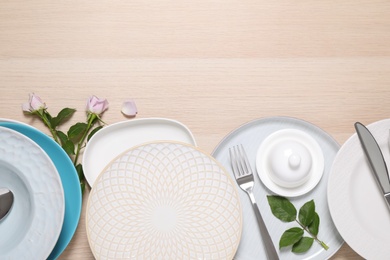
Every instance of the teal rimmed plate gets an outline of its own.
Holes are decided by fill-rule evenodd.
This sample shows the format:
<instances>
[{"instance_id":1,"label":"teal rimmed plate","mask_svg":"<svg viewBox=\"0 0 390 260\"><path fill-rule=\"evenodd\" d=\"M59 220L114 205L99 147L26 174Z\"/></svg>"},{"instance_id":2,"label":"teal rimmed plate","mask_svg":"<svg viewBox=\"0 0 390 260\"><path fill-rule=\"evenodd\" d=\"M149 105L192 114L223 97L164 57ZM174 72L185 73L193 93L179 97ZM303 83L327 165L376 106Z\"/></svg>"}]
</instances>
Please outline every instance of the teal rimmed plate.
<instances>
[{"instance_id":1,"label":"teal rimmed plate","mask_svg":"<svg viewBox=\"0 0 390 260\"><path fill-rule=\"evenodd\" d=\"M40 146L48 155L56 167L60 177L64 191L65 203L65 212L63 226L59 238L48 259L56 259L65 250L72 238L75 232L79 222L81 212L82 198L80 185L77 173L71 160L61 147L50 137L35 128L32 127L23 123L7 119L0 119L0 126L12 129L28 137Z\"/></svg>"}]
</instances>

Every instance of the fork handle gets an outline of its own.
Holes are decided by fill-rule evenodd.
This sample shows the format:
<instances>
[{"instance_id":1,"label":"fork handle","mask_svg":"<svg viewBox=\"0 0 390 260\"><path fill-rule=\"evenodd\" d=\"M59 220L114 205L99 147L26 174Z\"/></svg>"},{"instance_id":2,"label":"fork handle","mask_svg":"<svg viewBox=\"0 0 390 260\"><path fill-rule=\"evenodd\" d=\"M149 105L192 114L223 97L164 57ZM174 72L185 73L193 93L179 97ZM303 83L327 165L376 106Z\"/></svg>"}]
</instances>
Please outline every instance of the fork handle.
<instances>
[{"instance_id":1,"label":"fork handle","mask_svg":"<svg viewBox=\"0 0 390 260\"><path fill-rule=\"evenodd\" d=\"M252 207L256 216L257 221L260 231L263 243L266 251L267 257L267 259L272 260L278 260L279 258L269 233L265 225L264 221L262 217L255 199L252 191L247 191L248 194L250 198L252 205Z\"/></svg>"}]
</instances>

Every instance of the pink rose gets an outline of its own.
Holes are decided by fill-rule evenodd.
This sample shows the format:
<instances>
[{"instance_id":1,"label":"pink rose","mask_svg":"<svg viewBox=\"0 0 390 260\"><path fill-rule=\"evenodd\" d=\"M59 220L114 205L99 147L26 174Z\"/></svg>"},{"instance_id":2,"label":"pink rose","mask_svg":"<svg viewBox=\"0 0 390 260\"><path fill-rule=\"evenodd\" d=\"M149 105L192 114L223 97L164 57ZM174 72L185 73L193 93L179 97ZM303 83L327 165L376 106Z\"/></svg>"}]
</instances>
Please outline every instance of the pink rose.
<instances>
[{"instance_id":1,"label":"pink rose","mask_svg":"<svg viewBox=\"0 0 390 260\"><path fill-rule=\"evenodd\" d=\"M32 113L39 110L47 108L45 103L41 100L41 98L33 93L30 93L29 96L29 102L22 104L22 109L23 111Z\"/></svg>"},{"instance_id":2,"label":"pink rose","mask_svg":"<svg viewBox=\"0 0 390 260\"><path fill-rule=\"evenodd\" d=\"M108 109L108 101L105 99L100 99L95 96L91 96L87 101L87 105L86 108L87 112L98 115L102 114L104 111Z\"/></svg>"},{"instance_id":3,"label":"pink rose","mask_svg":"<svg viewBox=\"0 0 390 260\"><path fill-rule=\"evenodd\" d=\"M134 117L137 113L137 108L135 103L134 100L127 100L123 103L122 108L122 110L121 110L123 114L130 117Z\"/></svg>"}]
</instances>

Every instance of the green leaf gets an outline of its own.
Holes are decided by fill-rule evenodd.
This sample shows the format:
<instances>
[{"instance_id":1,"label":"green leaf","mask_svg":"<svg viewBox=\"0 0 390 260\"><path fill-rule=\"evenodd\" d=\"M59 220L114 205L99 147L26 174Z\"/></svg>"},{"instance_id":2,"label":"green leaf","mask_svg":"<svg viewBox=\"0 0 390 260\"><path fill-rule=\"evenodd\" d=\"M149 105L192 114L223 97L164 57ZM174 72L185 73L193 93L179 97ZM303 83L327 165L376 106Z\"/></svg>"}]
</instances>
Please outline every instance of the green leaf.
<instances>
[{"instance_id":1,"label":"green leaf","mask_svg":"<svg viewBox=\"0 0 390 260\"><path fill-rule=\"evenodd\" d=\"M314 218L312 222L308 227L309 231L314 235L317 236L319 231L320 220L319 215L315 212Z\"/></svg>"},{"instance_id":2,"label":"green leaf","mask_svg":"<svg viewBox=\"0 0 390 260\"><path fill-rule=\"evenodd\" d=\"M44 108L42 111L43 117L44 115L49 122L52 120L52 117L49 112L47 112Z\"/></svg>"},{"instance_id":3,"label":"green leaf","mask_svg":"<svg viewBox=\"0 0 390 260\"><path fill-rule=\"evenodd\" d=\"M61 131L56 131L57 135L60 140L62 148L63 148L68 155L74 155L75 153L75 146L73 142L69 140L66 134Z\"/></svg>"},{"instance_id":4,"label":"green leaf","mask_svg":"<svg viewBox=\"0 0 390 260\"><path fill-rule=\"evenodd\" d=\"M55 128L64 122L64 120L68 118L75 113L76 110L75 109L67 108L63 108L58 114L58 115L50 120L51 122L52 127Z\"/></svg>"},{"instance_id":5,"label":"green leaf","mask_svg":"<svg viewBox=\"0 0 390 260\"><path fill-rule=\"evenodd\" d=\"M304 230L298 227L294 227L285 231L282 235L279 242L279 248L280 248L292 245L298 242L302 237L304 233Z\"/></svg>"},{"instance_id":6,"label":"green leaf","mask_svg":"<svg viewBox=\"0 0 390 260\"><path fill-rule=\"evenodd\" d=\"M61 144L65 144L68 140L68 138L66 134L61 131L56 131L57 135L59 138L61 142Z\"/></svg>"},{"instance_id":7,"label":"green leaf","mask_svg":"<svg viewBox=\"0 0 390 260\"><path fill-rule=\"evenodd\" d=\"M82 195L84 194L85 188L85 178L82 165L81 164L77 164L79 165L75 165L77 166L75 167L79 177L80 184Z\"/></svg>"},{"instance_id":8,"label":"green leaf","mask_svg":"<svg viewBox=\"0 0 390 260\"><path fill-rule=\"evenodd\" d=\"M315 210L315 205L314 200L311 200L307 202L300 208L298 218L301 224L305 226L309 226L312 222L314 220Z\"/></svg>"},{"instance_id":9,"label":"green leaf","mask_svg":"<svg viewBox=\"0 0 390 260\"><path fill-rule=\"evenodd\" d=\"M85 178L82 165L80 164L79 164L75 167L78 174L78 175L80 182L84 180Z\"/></svg>"},{"instance_id":10,"label":"green leaf","mask_svg":"<svg viewBox=\"0 0 390 260\"><path fill-rule=\"evenodd\" d=\"M84 182L80 182L80 184L82 195L84 195L85 187L85 183Z\"/></svg>"},{"instance_id":11,"label":"green leaf","mask_svg":"<svg viewBox=\"0 0 390 260\"><path fill-rule=\"evenodd\" d=\"M69 140L76 141L80 139L87 129L88 125L85 123L76 123L75 125L71 126L69 130L68 131L68 136Z\"/></svg>"},{"instance_id":12,"label":"green leaf","mask_svg":"<svg viewBox=\"0 0 390 260\"><path fill-rule=\"evenodd\" d=\"M284 222L291 222L295 220L296 219L297 211L293 204L286 198L285 197L268 195L267 198L273 215L279 219Z\"/></svg>"},{"instance_id":13,"label":"green leaf","mask_svg":"<svg viewBox=\"0 0 390 260\"><path fill-rule=\"evenodd\" d=\"M103 126L99 126L97 127L91 131L92 132L88 135L87 140L87 141L91 140L89 139L92 138L93 135L101 129L103 128Z\"/></svg>"},{"instance_id":14,"label":"green leaf","mask_svg":"<svg viewBox=\"0 0 390 260\"><path fill-rule=\"evenodd\" d=\"M298 242L294 244L292 248L292 252L297 253L303 253L309 250L313 243L314 239L310 237L302 237Z\"/></svg>"},{"instance_id":15,"label":"green leaf","mask_svg":"<svg viewBox=\"0 0 390 260\"><path fill-rule=\"evenodd\" d=\"M54 129L51 125L51 118L52 118L49 112L48 112L44 109L40 109L35 111L31 114L34 114L40 117L40 118L44 124L44 125L50 129Z\"/></svg>"},{"instance_id":16,"label":"green leaf","mask_svg":"<svg viewBox=\"0 0 390 260\"><path fill-rule=\"evenodd\" d=\"M68 155L75 155L74 149L75 151L75 145L70 140L66 140L66 141L63 145L62 143L62 147Z\"/></svg>"}]
</instances>

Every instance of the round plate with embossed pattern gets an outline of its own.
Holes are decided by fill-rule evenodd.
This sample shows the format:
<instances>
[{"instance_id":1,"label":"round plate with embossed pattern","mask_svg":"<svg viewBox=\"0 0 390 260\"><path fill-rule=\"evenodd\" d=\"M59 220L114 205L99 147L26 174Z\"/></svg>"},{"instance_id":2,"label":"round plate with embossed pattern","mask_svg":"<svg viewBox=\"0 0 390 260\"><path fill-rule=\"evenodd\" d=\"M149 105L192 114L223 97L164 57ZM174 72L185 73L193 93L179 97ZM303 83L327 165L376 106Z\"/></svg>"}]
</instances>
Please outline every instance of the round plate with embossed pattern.
<instances>
[{"instance_id":1,"label":"round plate with embossed pattern","mask_svg":"<svg viewBox=\"0 0 390 260\"><path fill-rule=\"evenodd\" d=\"M10 189L14 195L14 202L8 215L0 221L0 259L46 259L49 255L56 243L60 233L64 217L64 194L59 175L54 165L48 156L35 142L23 135L11 129L0 127L0 186Z\"/></svg>"},{"instance_id":2,"label":"round plate with embossed pattern","mask_svg":"<svg viewBox=\"0 0 390 260\"><path fill-rule=\"evenodd\" d=\"M62 148L49 136L35 128L22 122L16 121L10 119L0 118L0 126L8 128L18 132L29 138L42 148L50 158L55 166L61 179L64 192L65 206L65 210L62 230L55 246L47 259L52 260L57 259L66 248L70 242L77 228L80 218L82 203L82 195L78 176L72 161Z\"/></svg>"},{"instance_id":3,"label":"round plate with embossed pattern","mask_svg":"<svg viewBox=\"0 0 390 260\"><path fill-rule=\"evenodd\" d=\"M242 223L241 207L237 190L232 179L215 159L192 146L183 143L169 142L156 142L142 145L126 151L111 162L98 177L91 191L87 205L86 218L88 239L94 256L98 259L123 259L127 258L142 259L233 259L241 237Z\"/></svg>"}]
</instances>

